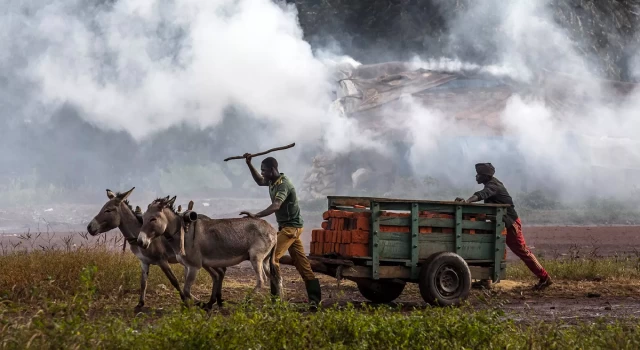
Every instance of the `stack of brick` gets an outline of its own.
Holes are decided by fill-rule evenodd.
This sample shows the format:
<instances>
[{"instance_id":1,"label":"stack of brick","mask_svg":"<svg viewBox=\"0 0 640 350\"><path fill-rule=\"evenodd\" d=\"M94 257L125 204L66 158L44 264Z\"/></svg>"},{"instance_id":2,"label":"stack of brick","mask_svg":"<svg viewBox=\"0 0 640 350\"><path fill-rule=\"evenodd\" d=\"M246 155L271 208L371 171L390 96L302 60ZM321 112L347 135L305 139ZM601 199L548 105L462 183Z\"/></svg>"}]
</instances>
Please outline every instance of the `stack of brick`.
<instances>
[{"instance_id":1,"label":"stack of brick","mask_svg":"<svg viewBox=\"0 0 640 350\"><path fill-rule=\"evenodd\" d=\"M332 254L348 257L365 257L370 255L368 246L371 226L371 212L351 212L335 210L329 210L323 214L322 229L312 230L312 238L310 246L310 254L318 256ZM398 226L380 225L380 232L410 233L410 226ZM453 228L427 227L419 227L419 234L442 233L453 233ZM423 211L418 215L422 218L454 219L453 215ZM410 218L411 214L407 213L381 212L382 223L385 218ZM462 233L477 234L488 234L490 231L464 229ZM464 215L463 219L473 221L481 218L471 215Z\"/></svg>"}]
</instances>

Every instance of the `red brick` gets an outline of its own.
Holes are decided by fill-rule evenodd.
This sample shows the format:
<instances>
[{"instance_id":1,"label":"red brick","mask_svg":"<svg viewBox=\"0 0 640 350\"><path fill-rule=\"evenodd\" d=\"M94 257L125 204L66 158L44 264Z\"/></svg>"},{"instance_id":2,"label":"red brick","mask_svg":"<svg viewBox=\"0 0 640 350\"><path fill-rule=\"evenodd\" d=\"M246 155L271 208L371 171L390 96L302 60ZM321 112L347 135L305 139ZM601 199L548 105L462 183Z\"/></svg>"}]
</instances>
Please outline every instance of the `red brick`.
<instances>
[{"instance_id":1,"label":"red brick","mask_svg":"<svg viewBox=\"0 0 640 350\"><path fill-rule=\"evenodd\" d=\"M353 243L349 245L349 252L348 256L358 257L362 257L369 256L369 252L368 245L366 244L355 244Z\"/></svg>"},{"instance_id":2,"label":"red brick","mask_svg":"<svg viewBox=\"0 0 640 350\"><path fill-rule=\"evenodd\" d=\"M329 223L327 221L323 221L321 225L322 229L326 229L325 230L329 228Z\"/></svg>"},{"instance_id":3,"label":"red brick","mask_svg":"<svg viewBox=\"0 0 640 350\"><path fill-rule=\"evenodd\" d=\"M371 226L369 218L361 216L356 219L356 223L355 228L356 230L369 231Z\"/></svg>"},{"instance_id":4,"label":"red brick","mask_svg":"<svg viewBox=\"0 0 640 350\"><path fill-rule=\"evenodd\" d=\"M368 244L369 240L369 233L368 231L354 230L355 231L351 231L351 244L357 243L364 244Z\"/></svg>"},{"instance_id":5,"label":"red brick","mask_svg":"<svg viewBox=\"0 0 640 350\"><path fill-rule=\"evenodd\" d=\"M380 226L380 231L383 232L392 232L409 233L410 231L410 227L406 226L388 226L384 225L386 226Z\"/></svg>"},{"instance_id":6,"label":"red brick","mask_svg":"<svg viewBox=\"0 0 640 350\"><path fill-rule=\"evenodd\" d=\"M433 232L432 227L420 227L419 229L419 233L424 234L428 234Z\"/></svg>"},{"instance_id":7,"label":"red brick","mask_svg":"<svg viewBox=\"0 0 640 350\"><path fill-rule=\"evenodd\" d=\"M347 244L351 243L352 230L347 230L349 231L342 231L342 242L343 244Z\"/></svg>"}]
</instances>

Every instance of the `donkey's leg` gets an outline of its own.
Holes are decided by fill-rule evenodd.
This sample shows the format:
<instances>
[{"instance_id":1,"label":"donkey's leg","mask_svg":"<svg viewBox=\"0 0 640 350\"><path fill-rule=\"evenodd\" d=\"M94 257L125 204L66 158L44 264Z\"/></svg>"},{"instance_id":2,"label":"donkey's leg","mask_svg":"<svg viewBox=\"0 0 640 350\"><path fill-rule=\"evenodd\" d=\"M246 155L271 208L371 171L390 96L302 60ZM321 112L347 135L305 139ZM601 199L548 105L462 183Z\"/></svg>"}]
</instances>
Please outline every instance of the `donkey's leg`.
<instances>
[{"instance_id":1,"label":"donkey's leg","mask_svg":"<svg viewBox=\"0 0 640 350\"><path fill-rule=\"evenodd\" d=\"M222 285L224 278L226 274L226 267L222 267L224 268L216 268L215 270L217 271L218 275L218 280L216 286L216 298L218 306L221 307L223 306L223 302L221 293L222 291Z\"/></svg>"},{"instance_id":2,"label":"donkey's leg","mask_svg":"<svg viewBox=\"0 0 640 350\"><path fill-rule=\"evenodd\" d=\"M204 268L210 275L212 279L212 289L210 299L208 303L203 305L204 309L210 310L213 306L213 304L217 301L219 306L222 306L221 290L222 282L224 275L225 271L219 268L205 267Z\"/></svg>"},{"instance_id":3,"label":"donkey's leg","mask_svg":"<svg viewBox=\"0 0 640 350\"><path fill-rule=\"evenodd\" d=\"M170 266L167 260L163 260L159 262L158 263L158 264L161 269L169 280L171 284L179 293L181 300L184 301L185 297L180 286L176 276L175 275L170 267Z\"/></svg>"},{"instance_id":4,"label":"donkey's leg","mask_svg":"<svg viewBox=\"0 0 640 350\"><path fill-rule=\"evenodd\" d=\"M263 279L264 273L263 268L264 254L257 254L255 253L250 256L251 263L254 270L256 274L257 281L256 286L252 292L253 294L263 288L263 283L264 283Z\"/></svg>"},{"instance_id":5,"label":"donkey's leg","mask_svg":"<svg viewBox=\"0 0 640 350\"><path fill-rule=\"evenodd\" d=\"M185 295L185 301L188 302L192 300L193 300L193 298L191 294L191 288L193 284L195 281L199 268L188 266L184 266L187 271L187 272L185 276L185 282L183 292L184 297Z\"/></svg>"},{"instance_id":6,"label":"donkey's leg","mask_svg":"<svg viewBox=\"0 0 640 350\"><path fill-rule=\"evenodd\" d=\"M263 264L263 273L264 271L263 277L265 281L267 281L269 280L270 270L270 266L269 264L270 258L268 254L263 261L262 266Z\"/></svg>"},{"instance_id":7,"label":"donkey's leg","mask_svg":"<svg viewBox=\"0 0 640 350\"><path fill-rule=\"evenodd\" d=\"M136 309L142 308L143 307L145 303L145 299L149 269L149 264L146 263L141 261L140 263L141 265L141 272L140 289L139 302L137 306L136 305Z\"/></svg>"},{"instance_id":8,"label":"donkey's leg","mask_svg":"<svg viewBox=\"0 0 640 350\"><path fill-rule=\"evenodd\" d=\"M183 275L186 283L186 281L188 273L188 267L185 265L183 265L184 269L184 272ZM195 300L196 299L193 295L189 295L190 298Z\"/></svg>"}]
</instances>

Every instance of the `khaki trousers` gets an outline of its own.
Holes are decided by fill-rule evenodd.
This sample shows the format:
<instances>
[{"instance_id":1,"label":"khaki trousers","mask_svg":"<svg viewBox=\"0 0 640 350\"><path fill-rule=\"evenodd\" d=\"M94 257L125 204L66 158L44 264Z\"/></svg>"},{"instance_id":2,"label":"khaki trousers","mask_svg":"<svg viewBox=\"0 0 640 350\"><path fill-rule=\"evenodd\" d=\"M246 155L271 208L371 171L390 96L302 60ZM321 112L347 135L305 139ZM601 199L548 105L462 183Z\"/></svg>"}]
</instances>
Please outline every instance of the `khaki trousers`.
<instances>
[{"instance_id":1,"label":"khaki trousers","mask_svg":"<svg viewBox=\"0 0 640 350\"><path fill-rule=\"evenodd\" d=\"M303 245L299 237L300 237L304 228L284 227L278 232L277 239L277 243L275 251L276 257L276 264L279 268L279 259L288 251L292 259L294 265L304 281L314 280L316 278L313 272L309 261L304 251Z\"/></svg>"}]
</instances>

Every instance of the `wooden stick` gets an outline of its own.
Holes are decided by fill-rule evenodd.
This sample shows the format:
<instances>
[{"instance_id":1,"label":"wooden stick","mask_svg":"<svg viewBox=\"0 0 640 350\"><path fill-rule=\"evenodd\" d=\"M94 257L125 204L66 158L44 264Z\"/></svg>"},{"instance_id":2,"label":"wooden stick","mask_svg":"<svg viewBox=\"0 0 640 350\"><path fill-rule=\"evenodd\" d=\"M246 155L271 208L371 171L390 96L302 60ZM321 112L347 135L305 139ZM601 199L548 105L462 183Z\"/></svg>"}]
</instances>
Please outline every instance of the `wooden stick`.
<instances>
[{"instance_id":1,"label":"wooden stick","mask_svg":"<svg viewBox=\"0 0 640 350\"><path fill-rule=\"evenodd\" d=\"M295 142L291 144L286 146L284 146L270 149L266 151L253 154L250 155L251 158L267 154L272 152L277 151L283 150L291 148L295 146ZM243 156L233 156L235 157L231 157L224 159L225 162L231 160L241 159L245 159L245 157Z\"/></svg>"}]
</instances>

